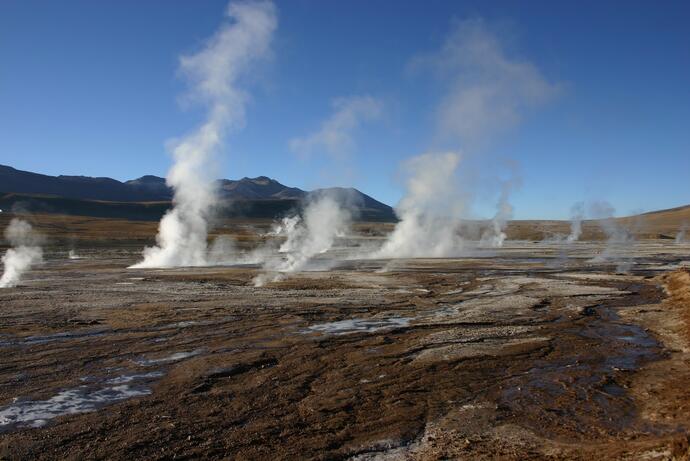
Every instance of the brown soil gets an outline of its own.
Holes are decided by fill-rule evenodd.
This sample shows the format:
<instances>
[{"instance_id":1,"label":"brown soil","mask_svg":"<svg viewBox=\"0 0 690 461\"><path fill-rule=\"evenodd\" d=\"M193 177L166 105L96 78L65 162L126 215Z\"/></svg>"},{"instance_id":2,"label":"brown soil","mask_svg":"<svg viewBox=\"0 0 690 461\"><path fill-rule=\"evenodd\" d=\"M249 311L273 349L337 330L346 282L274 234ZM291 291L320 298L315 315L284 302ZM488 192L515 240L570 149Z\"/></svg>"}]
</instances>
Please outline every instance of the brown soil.
<instances>
[{"instance_id":1,"label":"brown soil","mask_svg":"<svg viewBox=\"0 0 690 461\"><path fill-rule=\"evenodd\" d=\"M478 258L347 262L324 272L303 272L257 289L251 282L260 270L253 266L153 270L125 269L139 257L128 245L82 248L85 259L70 261L49 250L46 263L30 273L20 287L0 291L0 458L13 459L486 459L688 459L690 348L688 339L688 272L668 269L688 258L686 248L655 243L637 245L632 273L615 275L616 264L589 262L602 247L585 243L564 258L562 250L524 243ZM60 395L103 396L123 389L140 392L130 398L95 403L89 411L52 417L31 415Z\"/></svg>"}]
</instances>

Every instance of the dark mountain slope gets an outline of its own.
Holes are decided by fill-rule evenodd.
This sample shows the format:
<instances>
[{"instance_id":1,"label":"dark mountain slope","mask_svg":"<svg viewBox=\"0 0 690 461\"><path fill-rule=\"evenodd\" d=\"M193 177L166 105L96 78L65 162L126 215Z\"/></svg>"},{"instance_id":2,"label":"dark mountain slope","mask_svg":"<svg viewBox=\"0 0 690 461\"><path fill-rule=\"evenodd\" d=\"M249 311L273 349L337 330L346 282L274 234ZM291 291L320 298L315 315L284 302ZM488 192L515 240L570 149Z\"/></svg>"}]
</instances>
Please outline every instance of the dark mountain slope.
<instances>
[{"instance_id":1,"label":"dark mountain slope","mask_svg":"<svg viewBox=\"0 0 690 461\"><path fill-rule=\"evenodd\" d=\"M103 217L113 217L133 219L158 219L171 205L173 190L167 186L164 178L148 175L130 181L122 182L109 178L95 178L83 176L51 176L18 170L8 166L0 166L0 209L20 208L29 211ZM392 208L353 188L339 188L321 189L310 192L286 186L271 178L262 176L255 178L243 178L239 180L218 180L218 189L221 200L219 207L222 215L235 217L276 218L302 206L304 202L321 194L328 193L353 210L355 216L362 220L391 221L396 219Z\"/></svg>"}]
</instances>

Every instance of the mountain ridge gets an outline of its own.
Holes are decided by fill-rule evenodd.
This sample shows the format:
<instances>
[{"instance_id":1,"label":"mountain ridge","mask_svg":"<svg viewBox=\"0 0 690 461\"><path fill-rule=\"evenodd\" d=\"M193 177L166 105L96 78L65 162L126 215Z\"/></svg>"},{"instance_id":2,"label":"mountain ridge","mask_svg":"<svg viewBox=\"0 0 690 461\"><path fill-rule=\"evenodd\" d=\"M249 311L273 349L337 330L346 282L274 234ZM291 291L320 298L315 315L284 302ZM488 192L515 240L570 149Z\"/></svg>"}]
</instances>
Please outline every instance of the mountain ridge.
<instances>
[{"instance_id":1,"label":"mountain ridge","mask_svg":"<svg viewBox=\"0 0 690 461\"><path fill-rule=\"evenodd\" d=\"M166 183L165 179L154 175L145 175L132 180L120 181L111 178L67 175L52 176L16 169L10 166L0 165L0 207L7 208L22 206L28 210L73 214L98 215L139 218L156 219L161 212L160 207L142 206L138 208L135 204L168 203L167 208L173 197L173 190ZM274 179L266 176L253 178L245 177L238 180L220 179L216 181L220 205L224 213L239 216L247 212L249 217L277 217L320 194L329 193L337 200L352 209L354 213L364 219L387 221L395 220L395 215L391 207L356 189L336 187L307 191L294 187L286 186ZM98 211L99 202L103 209Z\"/></svg>"}]
</instances>

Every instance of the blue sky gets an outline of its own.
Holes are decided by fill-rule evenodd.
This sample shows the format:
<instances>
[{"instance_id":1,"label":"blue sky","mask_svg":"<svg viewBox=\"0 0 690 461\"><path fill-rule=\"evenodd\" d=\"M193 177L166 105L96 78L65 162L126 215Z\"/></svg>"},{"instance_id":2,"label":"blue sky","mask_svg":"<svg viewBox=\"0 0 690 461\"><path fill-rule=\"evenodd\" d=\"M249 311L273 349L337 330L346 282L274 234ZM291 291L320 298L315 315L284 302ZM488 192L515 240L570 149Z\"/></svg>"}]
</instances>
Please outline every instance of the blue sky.
<instances>
[{"instance_id":1,"label":"blue sky","mask_svg":"<svg viewBox=\"0 0 690 461\"><path fill-rule=\"evenodd\" d=\"M473 210L476 215L492 216L500 178L506 178L508 164L517 163L521 186L511 197L517 218L567 218L572 203L583 200L609 200L620 214L690 204L690 2L628 2L340 1L292 0L277 3L278 21L270 61L259 67L245 85L251 96L244 128L229 135L218 176L234 178L267 174L290 186L306 188L350 184L386 203L395 204L404 192L397 173L402 160L431 150L463 149L460 179L475 193ZM146 174L165 175L171 163L165 142L189 132L203 119L203 111L179 104L186 85L177 72L179 55L196 51L220 24L227 1L56 1L3 0L0 11L0 163L48 174L79 174L130 179ZM519 110L519 122L489 130L480 142L471 144L439 135L438 111L456 77L439 76L433 65L419 70L419 60L440 59L444 44L463 21L478 21L511 62L528 63L555 92L545 102ZM336 98L369 97L376 101L377 112L350 129L349 144L333 156L319 152L318 144L309 154L297 152L290 140L309 138L333 113Z\"/></svg>"}]
</instances>

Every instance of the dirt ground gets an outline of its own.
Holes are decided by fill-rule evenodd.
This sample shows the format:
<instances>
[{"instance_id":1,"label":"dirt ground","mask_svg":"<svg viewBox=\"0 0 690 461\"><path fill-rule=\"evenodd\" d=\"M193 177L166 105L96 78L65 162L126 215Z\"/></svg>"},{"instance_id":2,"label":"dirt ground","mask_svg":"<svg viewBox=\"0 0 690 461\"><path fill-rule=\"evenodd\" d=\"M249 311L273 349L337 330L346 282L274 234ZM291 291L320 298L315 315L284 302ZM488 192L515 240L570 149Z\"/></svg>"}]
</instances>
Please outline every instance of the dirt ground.
<instances>
[{"instance_id":1,"label":"dirt ground","mask_svg":"<svg viewBox=\"0 0 690 461\"><path fill-rule=\"evenodd\" d=\"M330 270L302 272L256 289L251 282L260 270L254 265L160 270L126 269L138 259L139 242L76 246L79 259L67 259L65 247L48 248L45 263L31 271L18 288L0 290L0 459L353 459L357 460L508 459L688 459L690 414L690 246L661 241L638 241L624 253L601 259L603 243L557 244L510 242L502 249L454 259L338 261Z\"/></svg>"}]
</instances>

